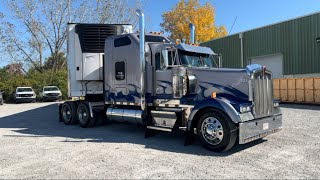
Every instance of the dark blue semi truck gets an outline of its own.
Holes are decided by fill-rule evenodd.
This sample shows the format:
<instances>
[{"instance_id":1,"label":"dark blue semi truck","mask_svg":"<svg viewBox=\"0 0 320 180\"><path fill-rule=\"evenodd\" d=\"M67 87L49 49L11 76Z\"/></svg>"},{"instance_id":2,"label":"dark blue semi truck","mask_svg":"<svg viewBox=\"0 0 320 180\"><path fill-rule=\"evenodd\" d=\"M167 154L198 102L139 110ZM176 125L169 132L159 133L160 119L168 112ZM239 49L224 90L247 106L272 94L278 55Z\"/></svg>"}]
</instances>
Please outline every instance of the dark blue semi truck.
<instances>
[{"instance_id":1,"label":"dark blue semi truck","mask_svg":"<svg viewBox=\"0 0 320 180\"><path fill-rule=\"evenodd\" d=\"M150 137L158 131L174 132L179 131L184 131L186 135L185 144L191 144L195 137L198 137L202 145L211 150L219 152L228 150L238 143L243 144L265 137L282 129L282 115L278 103L273 100L272 73L260 65L249 65L243 69L231 69L221 68L219 55L215 54L210 48L190 44L174 43L159 33L144 33L144 14L138 10L140 20L139 33L132 33L132 26L127 24L69 24L68 45L69 96L73 100L65 102L59 106L60 112L60 119L66 124L74 124L78 123L83 127L90 127L96 125L100 116L109 121L125 122L140 124L145 127L145 136Z\"/></svg>"}]
</instances>

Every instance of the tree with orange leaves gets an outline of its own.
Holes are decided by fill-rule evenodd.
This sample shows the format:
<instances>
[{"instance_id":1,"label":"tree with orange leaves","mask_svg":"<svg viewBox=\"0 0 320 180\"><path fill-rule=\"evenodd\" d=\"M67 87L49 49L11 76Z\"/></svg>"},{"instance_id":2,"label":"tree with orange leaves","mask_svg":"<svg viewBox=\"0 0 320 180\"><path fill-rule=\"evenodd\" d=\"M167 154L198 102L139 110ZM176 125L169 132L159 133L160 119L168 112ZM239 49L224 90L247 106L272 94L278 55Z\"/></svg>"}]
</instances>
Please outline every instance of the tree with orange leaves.
<instances>
[{"instance_id":1,"label":"tree with orange leaves","mask_svg":"<svg viewBox=\"0 0 320 180\"><path fill-rule=\"evenodd\" d=\"M202 6L200 5L199 0L191 0L187 1L183 0L180 0L176 6L171 11L165 12L162 16L164 22L159 25L164 29L164 31L171 33L170 38L175 39L186 39L188 43L190 39L190 33L189 24L192 23L196 26L195 35L195 40L198 42L202 42L221 37L228 35L226 29L224 26L219 26L219 27L215 25L215 8L210 4L208 2Z\"/></svg>"}]
</instances>

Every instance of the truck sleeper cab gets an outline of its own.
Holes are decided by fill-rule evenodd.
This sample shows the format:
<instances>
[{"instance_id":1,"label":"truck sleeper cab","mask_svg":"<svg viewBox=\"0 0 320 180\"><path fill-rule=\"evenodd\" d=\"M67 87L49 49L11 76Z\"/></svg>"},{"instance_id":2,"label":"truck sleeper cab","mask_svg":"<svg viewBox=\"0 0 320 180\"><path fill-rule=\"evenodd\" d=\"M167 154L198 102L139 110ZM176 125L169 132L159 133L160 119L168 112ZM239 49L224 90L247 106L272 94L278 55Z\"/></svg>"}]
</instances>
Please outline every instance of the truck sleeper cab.
<instances>
[{"instance_id":1,"label":"truck sleeper cab","mask_svg":"<svg viewBox=\"0 0 320 180\"><path fill-rule=\"evenodd\" d=\"M168 132L181 131L186 131L186 139L185 144L191 144L194 136L198 136L201 143L204 147L217 152L226 151L233 147L236 143L244 144L276 132L282 129L282 115L278 103L273 100L272 73L259 65L249 65L244 69L228 69L219 67L219 58L210 48L183 44L174 44L168 39L160 34L150 33L144 34L144 26L143 13L139 12L140 20L140 33L126 33L106 37L103 52L102 66L97 69L102 73L102 80L96 80L102 84L102 92L95 94L88 90L92 87L82 88L80 96L70 96L79 99L74 101L69 101L59 106L61 120L68 124L78 123L83 127L93 126L97 123L99 114L105 114L105 119L110 121L127 122L143 125L146 129L145 136L150 137L157 131L164 131ZM84 86L94 82L94 81L75 80ZM79 49L73 47L74 41L67 47L76 49L68 51L81 51L81 45L77 45ZM76 58L68 55L69 64L75 64ZM69 80L74 75L69 72ZM99 61L101 56L97 56L96 61ZM73 35L72 29L69 34Z\"/></svg>"}]
</instances>

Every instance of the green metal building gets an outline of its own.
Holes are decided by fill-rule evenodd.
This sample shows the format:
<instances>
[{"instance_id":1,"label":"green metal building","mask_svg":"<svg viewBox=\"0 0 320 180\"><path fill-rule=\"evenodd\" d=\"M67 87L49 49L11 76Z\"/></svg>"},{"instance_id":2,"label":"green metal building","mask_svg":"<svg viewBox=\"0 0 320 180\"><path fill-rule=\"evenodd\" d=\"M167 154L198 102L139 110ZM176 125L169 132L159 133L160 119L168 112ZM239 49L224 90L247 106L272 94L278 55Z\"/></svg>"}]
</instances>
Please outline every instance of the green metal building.
<instances>
[{"instance_id":1,"label":"green metal building","mask_svg":"<svg viewBox=\"0 0 320 180\"><path fill-rule=\"evenodd\" d=\"M201 45L211 47L214 52L222 54L222 67L239 68L247 66L245 65L257 63L264 65L273 72L275 78L292 77L320 77L320 13L317 13L305 16L282 22L251 30L202 43Z\"/></svg>"}]
</instances>

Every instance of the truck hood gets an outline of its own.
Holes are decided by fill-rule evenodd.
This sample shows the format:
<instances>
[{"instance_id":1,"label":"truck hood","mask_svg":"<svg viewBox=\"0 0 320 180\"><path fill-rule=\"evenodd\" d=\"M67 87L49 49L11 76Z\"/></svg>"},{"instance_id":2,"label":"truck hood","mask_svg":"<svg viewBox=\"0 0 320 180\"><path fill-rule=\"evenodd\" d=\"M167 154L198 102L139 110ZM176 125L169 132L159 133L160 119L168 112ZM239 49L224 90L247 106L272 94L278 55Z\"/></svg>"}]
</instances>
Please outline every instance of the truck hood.
<instances>
[{"instance_id":1,"label":"truck hood","mask_svg":"<svg viewBox=\"0 0 320 180\"><path fill-rule=\"evenodd\" d=\"M249 97L249 87L248 83L251 79L248 74L246 69L242 69L210 68L187 68L187 72L188 76L195 76L196 80L196 88L195 90L199 97L200 98L207 98L211 96L213 92L216 92L217 96L226 97L233 97L239 100L248 101Z\"/></svg>"},{"instance_id":2,"label":"truck hood","mask_svg":"<svg viewBox=\"0 0 320 180\"><path fill-rule=\"evenodd\" d=\"M217 68L199 68L187 67L187 75L196 77L196 87L195 92L204 99L211 96L213 92L216 92L218 96L232 97L237 100L244 101L249 101L249 83L251 80L251 76L253 72L262 68L260 65L249 65L244 69L239 69Z\"/></svg>"}]
</instances>

